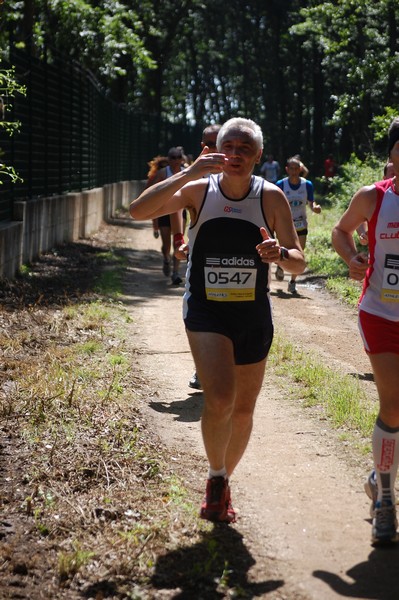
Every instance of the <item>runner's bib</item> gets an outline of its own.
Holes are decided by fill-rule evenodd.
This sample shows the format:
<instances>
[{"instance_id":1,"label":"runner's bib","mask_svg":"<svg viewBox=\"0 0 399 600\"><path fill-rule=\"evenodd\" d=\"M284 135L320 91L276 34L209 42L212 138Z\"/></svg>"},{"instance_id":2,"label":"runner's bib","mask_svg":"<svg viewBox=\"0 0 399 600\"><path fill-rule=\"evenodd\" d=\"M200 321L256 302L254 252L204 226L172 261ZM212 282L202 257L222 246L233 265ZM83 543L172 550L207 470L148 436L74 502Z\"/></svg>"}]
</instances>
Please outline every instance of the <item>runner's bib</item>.
<instances>
[{"instance_id":1,"label":"runner's bib","mask_svg":"<svg viewBox=\"0 0 399 600\"><path fill-rule=\"evenodd\" d=\"M206 298L209 300L222 302L255 301L255 292L257 271L255 267L255 259L251 256L207 256L204 269Z\"/></svg>"},{"instance_id":2,"label":"runner's bib","mask_svg":"<svg viewBox=\"0 0 399 600\"><path fill-rule=\"evenodd\" d=\"M298 232L298 230L306 229L307 227L307 226L306 222L302 219L300 220L294 220L294 224L295 228Z\"/></svg>"},{"instance_id":3,"label":"runner's bib","mask_svg":"<svg viewBox=\"0 0 399 600\"><path fill-rule=\"evenodd\" d=\"M385 257L381 295L381 300L384 302L399 302L399 255L387 254Z\"/></svg>"}]
</instances>

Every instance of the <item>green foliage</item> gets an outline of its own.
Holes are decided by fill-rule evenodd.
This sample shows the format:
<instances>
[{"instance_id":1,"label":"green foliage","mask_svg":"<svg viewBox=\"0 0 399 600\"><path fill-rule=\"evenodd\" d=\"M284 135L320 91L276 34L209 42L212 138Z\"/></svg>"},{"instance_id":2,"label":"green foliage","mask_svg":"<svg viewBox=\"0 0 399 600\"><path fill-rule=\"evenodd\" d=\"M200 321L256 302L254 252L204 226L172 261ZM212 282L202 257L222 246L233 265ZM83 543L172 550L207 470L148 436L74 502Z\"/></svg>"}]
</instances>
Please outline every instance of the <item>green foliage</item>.
<instances>
[{"instance_id":1,"label":"green foliage","mask_svg":"<svg viewBox=\"0 0 399 600\"><path fill-rule=\"evenodd\" d=\"M338 0L334 2L313 3L310 7L302 8L300 12L302 21L291 28L291 32L297 35L311 35L322 51L324 56L323 62L327 72L331 69L337 78L335 82L335 89L339 88L341 82L346 81L346 92L337 98L336 111L333 117L341 125L345 123L346 119L361 106L365 94L372 91L365 87L376 79L375 68L383 69L388 68L389 64L386 59L382 65L380 61L382 56L387 57L387 39L382 28L388 17L389 1L385 0L376 4L366 0Z\"/></svg>"},{"instance_id":2,"label":"green foliage","mask_svg":"<svg viewBox=\"0 0 399 600\"><path fill-rule=\"evenodd\" d=\"M370 184L383 178L383 170L386 160L382 160L374 155L367 155L363 161L353 153L346 164L341 165L339 176L334 177L330 185L330 189L328 195L328 202L334 205L342 212L347 208L351 199L356 191L362 186Z\"/></svg>"},{"instance_id":3,"label":"green foliage","mask_svg":"<svg viewBox=\"0 0 399 600\"><path fill-rule=\"evenodd\" d=\"M111 88L114 81L130 76L134 82L140 71L152 69L156 66L144 44L143 22L138 12L132 6L133 2L125 2L105 0L97 3L83 0L38 0L34 4L34 17L32 22L27 24L20 2L11 2L6 15L7 22L12 22L18 33L15 43L18 47L24 47L28 38L31 42L35 53L41 56L47 41L47 57L51 59L51 54L54 49L64 54L66 48L69 57L93 72L102 83ZM148 2L142 4L148 8ZM30 28L23 31L23 26Z\"/></svg>"},{"instance_id":4,"label":"green foliage","mask_svg":"<svg viewBox=\"0 0 399 600\"><path fill-rule=\"evenodd\" d=\"M399 116L399 111L397 107L395 108L387 106L384 109L384 113L380 115L375 115L369 128L374 132L374 136L376 141L380 141L387 140L387 132L390 124L394 118Z\"/></svg>"},{"instance_id":5,"label":"green foliage","mask_svg":"<svg viewBox=\"0 0 399 600\"><path fill-rule=\"evenodd\" d=\"M326 283L326 288L337 297L344 300L348 304L354 307L357 305L360 296L361 284L348 278L348 270L345 264L341 260L341 269L337 272L337 276L329 278ZM339 276L339 272L345 272L345 277Z\"/></svg>"},{"instance_id":6,"label":"green foliage","mask_svg":"<svg viewBox=\"0 0 399 600\"><path fill-rule=\"evenodd\" d=\"M346 275L346 266L332 248L331 243L331 231L337 219L337 210L328 210L323 206L321 215L310 215L309 220L309 234L305 253L308 268L314 273L325 276Z\"/></svg>"},{"instance_id":7,"label":"green foliage","mask_svg":"<svg viewBox=\"0 0 399 600\"><path fill-rule=\"evenodd\" d=\"M7 114L11 109L11 104L12 98L18 93L23 94L27 93L25 87L19 84L15 76L15 68L9 69L0 69L0 129L5 130L8 135L12 135L19 130L20 122L15 120L11 121L7 119ZM21 179L20 178L12 165L7 165L1 162L0 163L0 185L2 184L5 177L10 178L13 183ZM3 152L0 147L0 162Z\"/></svg>"},{"instance_id":8,"label":"green foliage","mask_svg":"<svg viewBox=\"0 0 399 600\"><path fill-rule=\"evenodd\" d=\"M327 2L303 2L299 0L243 3L239 0L226 3L219 0L183 0L179 2L146 0L39 0L31 4L33 11L31 23L24 12L24 2L9 0L1 9L5 25L0 37L3 57L8 46L5 31L13 31L15 45L21 47L31 41L34 54L40 57L47 43L47 55L51 61L53 51L65 53L93 72L111 98L134 109L168 118L172 122L203 124L223 121L232 116L240 115L254 118L263 126L266 151L271 151L282 164L289 155L299 151L315 175L321 172L323 157L333 150L340 162L345 162L354 151L361 158L374 151L383 152L382 142L389 117L399 102L398 24L397 3L393 0L339 0Z\"/></svg>"}]
</instances>

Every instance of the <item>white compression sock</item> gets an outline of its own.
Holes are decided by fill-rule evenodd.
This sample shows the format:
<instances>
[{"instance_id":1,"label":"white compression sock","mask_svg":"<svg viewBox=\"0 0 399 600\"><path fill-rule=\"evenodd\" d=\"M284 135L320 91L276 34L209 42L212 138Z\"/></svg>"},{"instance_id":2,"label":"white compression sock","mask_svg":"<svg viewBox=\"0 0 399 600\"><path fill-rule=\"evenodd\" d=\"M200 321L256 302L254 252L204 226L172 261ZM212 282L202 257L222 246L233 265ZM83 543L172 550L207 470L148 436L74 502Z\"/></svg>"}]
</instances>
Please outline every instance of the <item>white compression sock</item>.
<instances>
[{"instance_id":1,"label":"white compression sock","mask_svg":"<svg viewBox=\"0 0 399 600\"><path fill-rule=\"evenodd\" d=\"M399 462L399 428L394 429L387 426L382 422L380 418L377 418L372 437L373 454L377 480L378 494L378 501L387 500L395 504L395 492L394 488Z\"/></svg>"}]
</instances>

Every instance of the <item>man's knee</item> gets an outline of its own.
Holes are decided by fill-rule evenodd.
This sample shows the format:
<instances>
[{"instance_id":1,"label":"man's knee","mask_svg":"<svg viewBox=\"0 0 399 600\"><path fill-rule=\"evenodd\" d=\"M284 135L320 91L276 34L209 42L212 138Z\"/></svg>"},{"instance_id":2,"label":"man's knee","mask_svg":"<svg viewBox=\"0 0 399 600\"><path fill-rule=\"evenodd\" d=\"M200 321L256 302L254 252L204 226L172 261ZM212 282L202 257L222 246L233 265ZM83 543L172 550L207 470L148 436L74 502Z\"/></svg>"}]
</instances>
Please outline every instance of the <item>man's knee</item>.
<instances>
[{"instance_id":1,"label":"man's knee","mask_svg":"<svg viewBox=\"0 0 399 600\"><path fill-rule=\"evenodd\" d=\"M205 400L204 411L205 411L214 418L223 419L230 418L233 412L234 404L234 397L230 394L210 394L207 396L205 396Z\"/></svg>"},{"instance_id":2,"label":"man's knee","mask_svg":"<svg viewBox=\"0 0 399 600\"><path fill-rule=\"evenodd\" d=\"M232 416L233 420L237 423L240 423L243 427L247 424L252 422L253 418L254 411L254 407L241 407L238 409L233 410Z\"/></svg>"}]
</instances>

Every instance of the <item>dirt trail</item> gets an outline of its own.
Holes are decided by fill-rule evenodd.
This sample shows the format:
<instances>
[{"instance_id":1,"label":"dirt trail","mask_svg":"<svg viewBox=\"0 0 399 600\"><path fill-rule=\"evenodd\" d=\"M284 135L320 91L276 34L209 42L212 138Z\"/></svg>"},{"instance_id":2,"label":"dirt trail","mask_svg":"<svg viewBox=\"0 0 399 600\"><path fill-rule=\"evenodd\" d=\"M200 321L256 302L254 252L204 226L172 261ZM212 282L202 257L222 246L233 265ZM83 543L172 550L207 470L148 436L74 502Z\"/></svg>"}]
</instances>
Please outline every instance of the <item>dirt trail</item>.
<instances>
[{"instance_id":1,"label":"dirt trail","mask_svg":"<svg viewBox=\"0 0 399 600\"><path fill-rule=\"evenodd\" d=\"M248 554L248 581L253 583L257 591L252 597L275 599L311 599L362 598L388 600L399 598L398 565L399 549L375 550L370 546L369 502L363 491L364 475L370 465L370 456L363 459L353 457L348 446L339 441L339 434L332 431L325 420L309 414L285 395L267 372L256 410L254 430L247 452L231 480L233 503L239 514L238 522L233 526ZM136 343L141 353L140 368L155 384L157 392L143 403L144 410L176 461L184 461L186 456L195 457L197 472L187 474L198 490L198 504L202 497L207 468L200 433L202 395L186 386L194 368L181 317L182 288L173 288L160 270L159 240L154 240L149 223L130 223L129 227L115 227L115 234L121 247L128 248L129 263L125 301L132 306ZM287 282L273 282L272 294L276 329L297 345L308 348L328 364L345 373L359 374L371 396L375 394L373 384L369 382L370 367L359 340L355 312L340 305L302 276L298 281L298 295L294 297L286 293Z\"/></svg>"}]
</instances>

